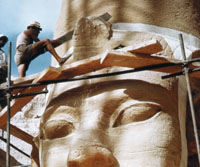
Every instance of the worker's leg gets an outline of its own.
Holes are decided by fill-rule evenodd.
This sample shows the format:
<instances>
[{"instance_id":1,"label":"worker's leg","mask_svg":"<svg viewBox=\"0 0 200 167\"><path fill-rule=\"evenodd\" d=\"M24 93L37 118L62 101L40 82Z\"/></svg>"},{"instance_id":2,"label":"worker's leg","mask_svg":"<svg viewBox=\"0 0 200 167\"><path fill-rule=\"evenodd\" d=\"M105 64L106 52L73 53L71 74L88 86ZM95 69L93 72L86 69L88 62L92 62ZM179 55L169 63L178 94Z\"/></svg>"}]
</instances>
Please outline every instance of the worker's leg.
<instances>
[{"instance_id":1,"label":"worker's leg","mask_svg":"<svg viewBox=\"0 0 200 167\"><path fill-rule=\"evenodd\" d=\"M46 42L46 47L47 49L54 57L59 63L60 65L65 64L63 63L69 59L69 57L61 58L58 56L54 48L54 47L58 45L58 42L55 40L51 40L51 41L47 39Z\"/></svg>"},{"instance_id":2,"label":"worker's leg","mask_svg":"<svg viewBox=\"0 0 200 167\"><path fill-rule=\"evenodd\" d=\"M60 41L56 40L50 40L51 43L54 48L62 44Z\"/></svg>"},{"instance_id":3,"label":"worker's leg","mask_svg":"<svg viewBox=\"0 0 200 167\"><path fill-rule=\"evenodd\" d=\"M54 48L50 40L48 39L44 39L46 40L39 41L33 44L32 45L32 54L36 56L34 58L38 56L42 49L46 48L54 57L59 63L60 64L62 64L68 59L59 57Z\"/></svg>"},{"instance_id":4,"label":"worker's leg","mask_svg":"<svg viewBox=\"0 0 200 167\"><path fill-rule=\"evenodd\" d=\"M20 64L18 67L18 77L20 78L25 77L26 74L26 70L27 68L25 64Z\"/></svg>"}]
</instances>

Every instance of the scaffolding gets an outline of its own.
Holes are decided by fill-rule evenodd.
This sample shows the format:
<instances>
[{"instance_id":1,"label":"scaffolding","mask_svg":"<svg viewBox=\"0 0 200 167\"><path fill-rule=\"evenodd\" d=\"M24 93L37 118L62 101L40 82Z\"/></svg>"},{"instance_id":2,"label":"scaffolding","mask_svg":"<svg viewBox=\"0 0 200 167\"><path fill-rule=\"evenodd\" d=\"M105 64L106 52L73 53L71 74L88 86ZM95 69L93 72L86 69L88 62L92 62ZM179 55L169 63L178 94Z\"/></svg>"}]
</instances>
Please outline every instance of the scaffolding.
<instances>
[{"instance_id":1,"label":"scaffolding","mask_svg":"<svg viewBox=\"0 0 200 167\"><path fill-rule=\"evenodd\" d=\"M164 79L181 75L185 75L190 106L193 124L198 157L200 163L200 155L199 142L197 130L195 114L189 77L189 74L196 76L196 72L200 71L200 67L190 66L194 62L199 62L200 58L198 58L187 60L185 55L185 51L182 34L180 34L180 44L182 53L183 61L171 62L163 58L154 58L152 64L149 64L148 57L144 57L143 64L138 67L137 62L141 61L141 59L137 59L137 54L133 61L131 61L127 64L119 61L120 57L122 59L127 58L128 60L132 60L129 54L122 53L116 52L110 52L106 54L102 63L102 56L97 56L89 61L90 62L84 61L77 63L75 68L74 66L61 68L61 70L57 70L56 68L50 67L42 73L41 73L39 78L35 77L31 78L27 81L21 82L18 84L13 85L11 82L11 41L9 45L8 64L8 73L7 86L3 88L0 88L0 90L6 90L7 108L3 108L3 113L0 114L0 117L6 118L6 122L3 118L0 123L0 127L6 123L6 127L7 135L7 139L0 139L7 143L6 162L6 167L10 167L10 146L13 147L10 143L10 129L13 128L10 122L10 118L17 112L19 108L27 104L34 96L39 94L48 93L48 91L46 88L47 85L52 84L64 82L71 82L83 80L99 78L125 74L142 71L149 70L164 71L170 73L169 75L162 76L162 79ZM112 66L131 67L134 69L115 72L94 75L90 75L81 77L75 77L80 75ZM20 106L15 105L15 103L11 106L11 99L25 98L23 97L30 97L27 101ZM83 64L85 68L83 71L74 69L83 68ZM118 61L114 61L113 57L118 57ZM31 138L29 138L29 143L31 143ZM11 108L13 110L11 113ZM15 110L13 109L18 108ZM120 62L120 64L117 63Z\"/></svg>"}]
</instances>

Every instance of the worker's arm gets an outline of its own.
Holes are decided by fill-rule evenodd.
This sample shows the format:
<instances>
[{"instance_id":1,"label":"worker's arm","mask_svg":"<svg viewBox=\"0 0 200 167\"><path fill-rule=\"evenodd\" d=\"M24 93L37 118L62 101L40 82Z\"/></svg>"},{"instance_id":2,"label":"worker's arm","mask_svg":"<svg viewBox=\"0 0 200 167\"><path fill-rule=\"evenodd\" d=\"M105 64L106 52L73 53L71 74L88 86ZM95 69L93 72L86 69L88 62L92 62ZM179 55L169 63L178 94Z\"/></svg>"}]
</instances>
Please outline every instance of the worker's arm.
<instances>
[{"instance_id":1,"label":"worker's arm","mask_svg":"<svg viewBox=\"0 0 200 167\"><path fill-rule=\"evenodd\" d=\"M38 37L38 34L36 33L32 33L30 34L32 39L33 39L34 42L36 42L40 41Z\"/></svg>"},{"instance_id":2,"label":"worker's arm","mask_svg":"<svg viewBox=\"0 0 200 167\"><path fill-rule=\"evenodd\" d=\"M32 39L36 42L40 41L41 40L37 37L36 37Z\"/></svg>"}]
</instances>

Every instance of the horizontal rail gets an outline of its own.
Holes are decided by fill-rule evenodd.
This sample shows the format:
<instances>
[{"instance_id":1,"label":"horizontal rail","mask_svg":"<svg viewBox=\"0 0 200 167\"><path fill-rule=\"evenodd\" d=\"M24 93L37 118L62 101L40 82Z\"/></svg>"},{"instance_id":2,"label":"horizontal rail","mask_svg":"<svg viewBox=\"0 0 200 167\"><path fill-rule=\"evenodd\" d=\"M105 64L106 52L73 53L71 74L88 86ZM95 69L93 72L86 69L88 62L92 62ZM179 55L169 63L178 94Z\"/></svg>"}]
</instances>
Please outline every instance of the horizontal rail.
<instances>
[{"instance_id":1,"label":"horizontal rail","mask_svg":"<svg viewBox=\"0 0 200 167\"><path fill-rule=\"evenodd\" d=\"M118 75L130 73L142 71L155 69L160 68L172 66L182 65L184 63L180 62L178 63L174 63L170 62L172 63L164 63L152 65L141 67L129 70L120 71L116 72L102 74L92 75L82 77L72 78L65 79L59 80L52 80L44 81L36 83L26 84L13 86L2 88L0 88L0 90L11 90L15 89L31 87L35 86L39 86L44 85L53 84L61 82L68 82L84 80L91 79L106 77Z\"/></svg>"}]
</instances>

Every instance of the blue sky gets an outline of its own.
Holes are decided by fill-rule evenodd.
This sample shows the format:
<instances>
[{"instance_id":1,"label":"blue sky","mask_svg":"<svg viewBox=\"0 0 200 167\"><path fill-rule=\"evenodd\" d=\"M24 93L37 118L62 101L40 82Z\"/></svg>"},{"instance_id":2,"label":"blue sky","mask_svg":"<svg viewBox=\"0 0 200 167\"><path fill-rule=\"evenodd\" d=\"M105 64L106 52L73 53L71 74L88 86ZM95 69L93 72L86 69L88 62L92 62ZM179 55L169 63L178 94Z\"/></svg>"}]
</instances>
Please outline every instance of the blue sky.
<instances>
[{"instance_id":1,"label":"blue sky","mask_svg":"<svg viewBox=\"0 0 200 167\"><path fill-rule=\"evenodd\" d=\"M47 38L53 39L53 33L55 25L60 13L61 3L62 0L0 0L0 34L2 33L8 36L9 40L9 42L12 42L12 67L11 65L12 72L12 76L17 77L17 67L14 62L14 58L16 41L17 35L26 29L27 25L30 21L38 21L40 22L43 29L40 34L39 37L41 40ZM51 61L51 57L50 53L46 53L46 54L41 55L32 62L29 67L29 71L28 69L27 74L28 75L43 71L46 67L50 65ZM8 42L3 49L8 55Z\"/></svg>"}]
</instances>

